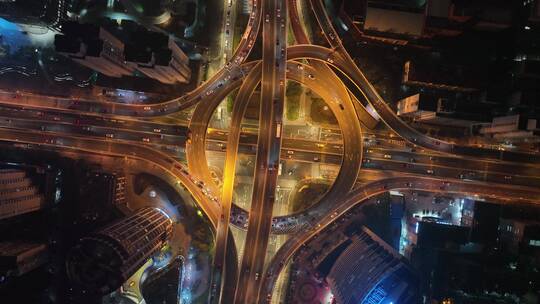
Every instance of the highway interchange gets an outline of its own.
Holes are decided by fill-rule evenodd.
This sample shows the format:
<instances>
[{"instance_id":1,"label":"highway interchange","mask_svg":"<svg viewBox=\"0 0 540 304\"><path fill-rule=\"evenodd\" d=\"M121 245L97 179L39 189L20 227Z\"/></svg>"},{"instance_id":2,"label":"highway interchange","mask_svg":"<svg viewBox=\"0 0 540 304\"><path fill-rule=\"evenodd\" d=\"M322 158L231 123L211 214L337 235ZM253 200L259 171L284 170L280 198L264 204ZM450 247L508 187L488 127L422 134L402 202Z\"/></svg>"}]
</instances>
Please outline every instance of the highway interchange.
<instances>
[{"instance_id":1,"label":"highway interchange","mask_svg":"<svg viewBox=\"0 0 540 304\"><path fill-rule=\"evenodd\" d=\"M310 238L352 207L373 196L393 189L404 189L466 194L509 203L538 203L540 199L540 155L468 147L446 142L423 135L403 122L378 94L345 50L327 15L321 0L306 0L331 48L311 45L298 15L299 0L252 0L253 11L238 46L225 66L206 82L188 94L156 104L127 104L17 93L0 93L0 141L24 149L50 148L131 158L150 163L192 195L216 230L216 243L209 301L213 303L269 303L278 276L294 253ZM331 188L319 202L297 214L272 217L280 159L312 163L320 162L341 166ZM324 99L336 117L342 142L330 143L284 137L283 117L286 80L293 80L311 89ZM250 209L244 210L234 205L233 196L238 154L256 154L254 183ZM218 105L237 88L239 92L233 105L231 125L228 130L209 129L208 125ZM251 95L260 84L261 102L258 134L243 131L242 122ZM221 189L213 180L205 153L206 149L225 154L225 165ZM191 107L196 107L190 120L183 125L173 125L153 122L147 119L176 113ZM245 249L238 266L229 223L247 230ZM292 236L273 257L266 258L270 233ZM365 109L369 104L391 131L367 130L374 122ZM262 60L246 62L260 31L262 34ZM334 69L352 81L362 96L355 96L341 81ZM287 46L287 30L288 20L297 45ZM379 171L390 172L392 177L373 180ZM236 221L240 214L244 221Z\"/></svg>"}]
</instances>

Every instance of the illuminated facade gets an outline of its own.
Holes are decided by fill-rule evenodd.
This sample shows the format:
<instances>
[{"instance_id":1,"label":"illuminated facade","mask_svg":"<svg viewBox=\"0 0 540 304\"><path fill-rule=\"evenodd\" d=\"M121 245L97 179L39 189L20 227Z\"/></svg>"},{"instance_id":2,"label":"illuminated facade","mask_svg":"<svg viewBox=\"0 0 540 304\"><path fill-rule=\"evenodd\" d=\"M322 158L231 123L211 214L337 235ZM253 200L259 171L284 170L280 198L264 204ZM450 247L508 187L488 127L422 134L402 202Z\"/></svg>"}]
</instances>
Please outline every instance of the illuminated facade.
<instances>
[{"instance_id":1,"label":"illuminated facade","mask_svg":"<svg viewBox=\"0 0 540 304\"><path fill-rule=\"evenodd\" d=\"M68 274L70 279L89 291L104 294L108 293L118 288L154 254L163 247L172 234L172 221L165 212L157 208L149 207L138 210L135 214L112 224L90 236L82 238L79 242L71 251L68 257L67 264Z\"/></svg>"},{"instance_id":2,"label":"illuminated facade","mask_svg":"<svg viewBox=\"0 0 540 304\"><path fill-rule=\"evenodd\" d=\"M416 303L418 291L418 280L415 274L396 251L364 227L358 235L353 237L353 241L337 259L328 276L327 280L338 304L385 304L398 303L403 304Z\"/></svg>"}]
</instances>

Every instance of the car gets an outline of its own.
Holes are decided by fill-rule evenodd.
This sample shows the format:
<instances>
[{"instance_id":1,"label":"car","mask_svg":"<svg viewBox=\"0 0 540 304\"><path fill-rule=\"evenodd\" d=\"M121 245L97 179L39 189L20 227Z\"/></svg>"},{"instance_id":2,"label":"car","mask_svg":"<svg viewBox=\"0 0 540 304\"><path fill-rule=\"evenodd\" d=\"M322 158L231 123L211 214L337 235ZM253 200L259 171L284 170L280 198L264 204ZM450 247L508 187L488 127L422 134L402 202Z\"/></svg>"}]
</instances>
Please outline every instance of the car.
<instances>
[{"instance_id":1,"label":"car","mask_svg":"<svg viewBox=\"0 0 540 304\"><path fill-rule=\"evenodd\" d=\"M317 162L321 162L320 161L319 157L315 157L314 156L313 161Z\"/></svg>"},{"instance_id":2,"label":"car","mask_svg":"<svg viewBox=\"0 0 540 304\"><path fill-rule=\"evenodd\" d=\"M154 127L153 132L157 133L161 133L161 129L157 128L155 128Z\"/></svg>"},{"instance_id":3,"label":"car","mask_svg":"<svg viewBox=\"0 0 540 304\"><path fill-rule=\"evenodd\" d=\"M325 144L319 143L317 143L316 146L320 148L324 148L325 146Z\"/></svg>"},{"instance_id":4,"label":"car","mask_svg":"<svg viewBox=\"0 0 540 304\"><path fill-rule=\"evenodd\" d=\"M292 154L290 155L294 154L294 151L290 150L289 150L288 149L287 154Z\"/></svg>"},{"instance_id":5,"label":"car","mask_svg":"<svg viewBox=\"0 0 540 304\"><path fill-rule=\"evenodd\" d=\"M258 280L260 275L258 271L255 275L255 280L257 281Z\"/></svg>"},{"instance_id":6,"label":"car","mask_svg":"<svg viewBox=\"0 0 540 304\"><path fill-rule=\"evenodd\" d=\"M114 138L114 134L110 133L107 133L106 136L108 138Z\"/></svg>"},{"instance_id":7,"label":"car","mask_svg":"<svg viewBox=\"0 0 540 304\"><path fill-rule=\"evenodd\" d=\"M428 174L434 174L434 171L431 169L429 169L425 172Z\"/></svg>"},{"instance_id":8,"label":"car","mask_svg":"<svg viewBox=\"0 0 540 304\"><path fill-rule=\"evenodd\" d=\"M148 138L142 138L142 141L145 142L149 143L150 141L150 139Z\"/></svg>"},{"instance_id":9,"label":"car","mask_svg":"<svg viewBox=\"0 0 540 304\"><path fill-rule=\"evenodd\" d=\"M308 74L308 78L312 80L316 79L314 78L316 77L312 74Z\"/></svg>"},{"instance_id":10,"label":"car","mask_svg":"<svg viewBox=\"0 0 540 304\"><path fill-rule=\"evenodd\" d=\"M60 121L60 118L56 116L52 118L54 119L52 120L56 121Z\"/></svg>"},{"instance_id":11,"label":"car","mask_svg":"<svg viewBox=\"0 0 540 304\"><path fill-rule=\"evenodd\" d=\"M391 155L387 154L386 153L383 157L386 159L390 159L393 157Z\"/></svg>"},{"instance_id":12,"label":"car","mask_svg":"<svg viewBox=\"0 0 540 304\"><path fill-rule=\"evenodd\" d=\"M297 66L298 69L303 70L304 69L303 65L299 64Z\"/></svg>"},{"instance_id":13,"label":"car","mask_svg":"<svg viewBox=\"0 0 540 304\"><path fill-rule=\"evenodd\" d=\"M266 14L265 17L265 22L267 22L268 24L269 20L269 14Z\"/></svg>"},{"instance_id":14,"label":"car","mask_svg":"<svg viewBox=\"0 0 540 304\"><path fill-rule=\"evenodd\" d=\"M508 175L504 176L504 179L507 180L511 180L512 178L512 176L509 176Z\"/></svg>"},{"instance_id":15,"label":"car","mask_svg":"<svg viewBox=\"0 0 540 304\"><path fill-rule=\"evenodd\" d=\"M148 111L152 108L150 106L146 106L143 108L145 111Z\"/></svg>"}]
</instances>

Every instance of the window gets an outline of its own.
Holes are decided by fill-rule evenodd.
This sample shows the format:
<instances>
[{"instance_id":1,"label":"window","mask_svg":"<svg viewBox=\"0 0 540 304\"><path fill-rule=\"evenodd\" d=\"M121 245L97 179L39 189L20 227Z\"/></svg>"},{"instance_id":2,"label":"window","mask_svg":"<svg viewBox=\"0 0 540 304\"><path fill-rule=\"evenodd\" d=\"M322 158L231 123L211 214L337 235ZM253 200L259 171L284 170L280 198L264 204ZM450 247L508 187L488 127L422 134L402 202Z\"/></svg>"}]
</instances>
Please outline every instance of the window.
<instances>
[{"instance_id":1,"label":"window","mask_svg":"<svg viewBox=\"0 0 540 304\"><path fill-rule=\"evenodd\" d=\"M540 247L540 240L529 240L529 245L531 246Z\"/></svg>"}]
</instances>

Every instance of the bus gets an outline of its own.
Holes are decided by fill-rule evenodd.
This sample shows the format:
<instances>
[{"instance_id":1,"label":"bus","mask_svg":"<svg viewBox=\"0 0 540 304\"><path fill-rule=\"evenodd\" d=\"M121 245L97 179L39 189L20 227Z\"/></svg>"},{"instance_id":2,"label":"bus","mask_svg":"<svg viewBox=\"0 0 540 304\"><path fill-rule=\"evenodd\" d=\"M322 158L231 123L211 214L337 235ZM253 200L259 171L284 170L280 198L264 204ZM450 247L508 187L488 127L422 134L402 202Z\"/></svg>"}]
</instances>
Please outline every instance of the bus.
<instances>
[{"instance_id":1,"label":"bus","mask_svg":"<svg viewBox=\"0 0 540 304\"><path fill-rule=\"evenodd\" d=\"M281 136L281 123L277 123L276 132L276 138L280 138Z\"/></svg>"}]
</instances>

